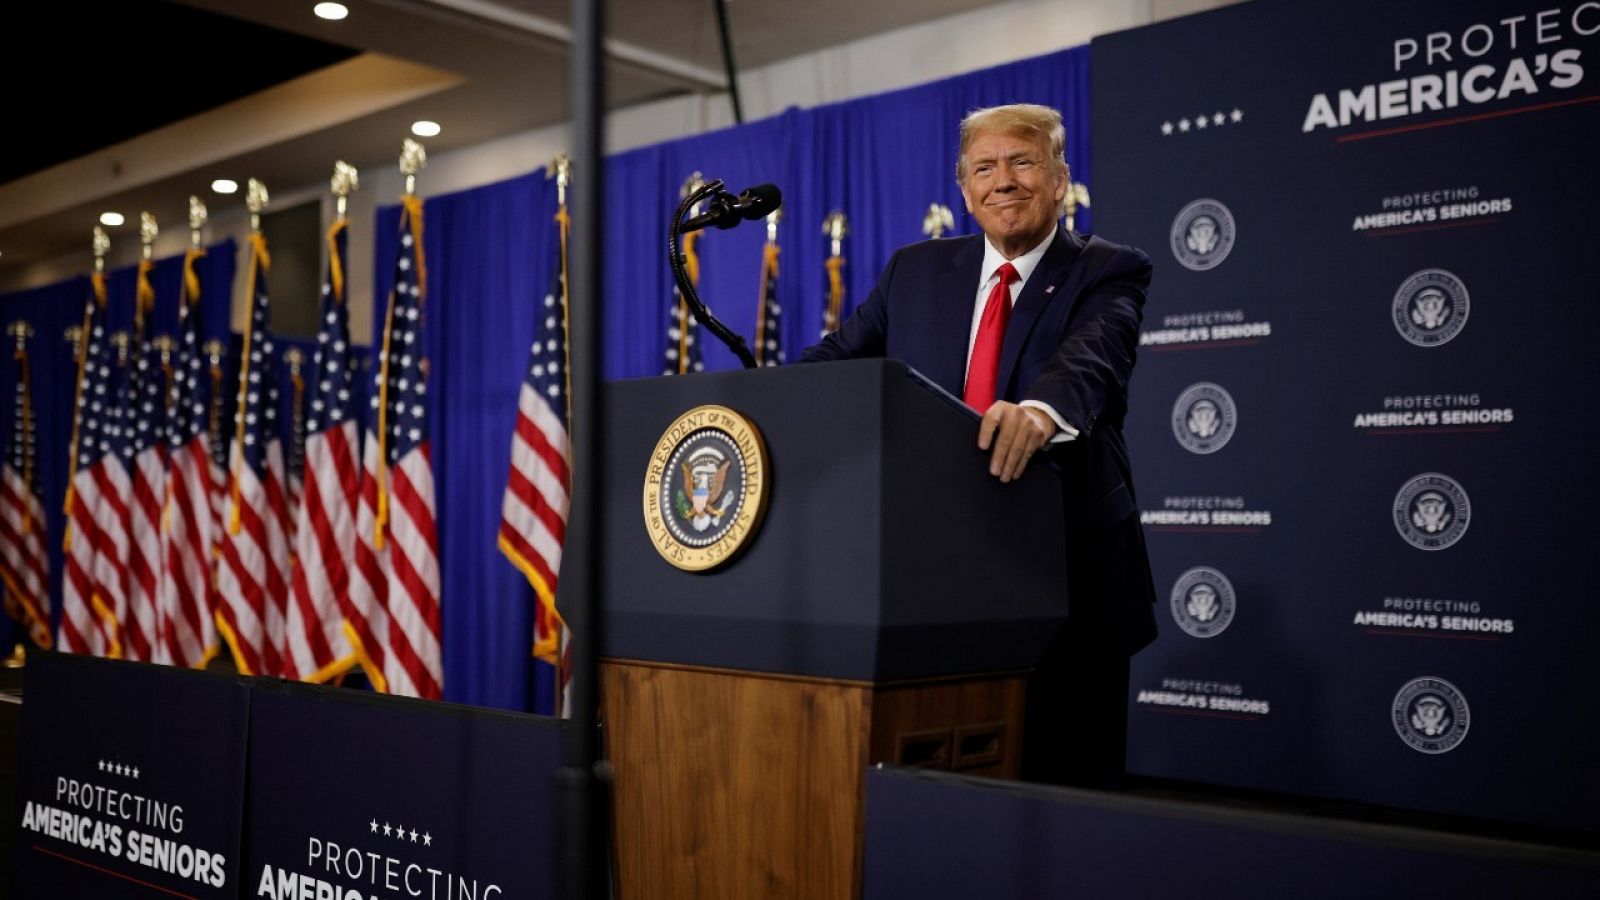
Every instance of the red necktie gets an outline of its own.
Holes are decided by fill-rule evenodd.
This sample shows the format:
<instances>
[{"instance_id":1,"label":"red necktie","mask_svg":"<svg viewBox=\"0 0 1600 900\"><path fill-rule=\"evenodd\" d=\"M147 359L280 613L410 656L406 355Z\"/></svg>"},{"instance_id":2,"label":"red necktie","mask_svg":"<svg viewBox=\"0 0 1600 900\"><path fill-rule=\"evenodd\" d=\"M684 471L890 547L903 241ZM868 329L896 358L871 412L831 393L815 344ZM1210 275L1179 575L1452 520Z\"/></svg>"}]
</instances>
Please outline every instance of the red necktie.
<instances>
[{"instance_id":1,"label":"red necktie","mask_svg":"<svg viewBox=\"0 0 1600 900\"><path fill-rule=\"evenodd\" d=\"M1017 273L1010 263L1005 263L997 269L999 279L987 298L972 351L963 398L964 402L981 413L986 412L996 399L996 381L1000 353L1011 310L1009 287L1017 278Z\"/></svg>"}]
</instances>

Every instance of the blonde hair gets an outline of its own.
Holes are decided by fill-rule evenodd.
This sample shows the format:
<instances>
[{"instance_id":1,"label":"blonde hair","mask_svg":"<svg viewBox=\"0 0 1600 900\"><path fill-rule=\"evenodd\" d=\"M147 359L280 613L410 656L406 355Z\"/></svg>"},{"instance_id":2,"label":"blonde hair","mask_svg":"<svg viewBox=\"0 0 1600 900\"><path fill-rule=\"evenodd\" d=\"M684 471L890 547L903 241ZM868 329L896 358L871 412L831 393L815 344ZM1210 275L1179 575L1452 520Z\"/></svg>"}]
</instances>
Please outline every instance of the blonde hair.
<instances>
[{"instance_id":1,"label":"blonde hair","mask_svg":"<svg viewBox=\"0 0 1600 900\"><path fill-rule=\"evenodd\" d=\"M1049 138L1050 160L1054 171L1066 173L1065 148L1065 130L1061 114L1053 108L1036 104L1012 104L972 110L961 122L956 174L958 183L964 185L966 178L966 155L971 144L980 133L995 132L1011 134L1022 133Z\"/></svg>"}]
</instances>

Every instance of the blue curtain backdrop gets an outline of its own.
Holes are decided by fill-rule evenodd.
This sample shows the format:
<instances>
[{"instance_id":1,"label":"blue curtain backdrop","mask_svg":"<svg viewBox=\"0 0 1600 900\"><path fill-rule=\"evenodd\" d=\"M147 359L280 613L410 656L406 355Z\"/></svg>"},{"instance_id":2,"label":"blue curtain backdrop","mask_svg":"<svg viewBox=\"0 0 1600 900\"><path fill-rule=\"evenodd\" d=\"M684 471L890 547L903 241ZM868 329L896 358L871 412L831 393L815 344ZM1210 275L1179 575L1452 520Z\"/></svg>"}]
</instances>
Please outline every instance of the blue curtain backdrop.
<instances>
[{"instance_id":1,"label":"blue curtain backdrop","mask_svg":"<svg viewBox=\"0 0 1600 900\"><path fill-rule=\"evenodd\" d=\"M976 232L954 181L958 121L973 108L1011 102L1037 102L1060 108L1068 123L1068 159L1075 178L1093 187L1088 150L1088 47L1081 47L900 91L809 110L793 109L763 121L614 155L607 162L605 243L604 376L611 379L657 375L661 370L673 286L665 254L665 230L685 178L695 171L724 180L735 191L759 182L775 182L784 193L780 290L783 347L790 358L817 338L826 297L824 216L837 208L848 215L851 232L844 245L847 312L867 294L894 248L922 239L922 220L930 203L945 203L956 215L955 234ZM549 709L550 673L530 659L533 595L520 574L498 553L495 543L515 412L535 322L554 273L556 188L540 171L504 182L426 199L424 237L426 292L424 347L431 360L430 423L440 536L446 700L517 709ZM749 339L756 319L763 227L754 222L736 230L711 232L701 244L701 294L722 319ZM376 213L375 340L380 338L397 245L398 207L385 207ZM714 341L704 344L707 369L737 368L733 355ZM1088 231L1086 212L1077 223Z\"/></svg>"},{"instance_id":2,"label":"blue curtain backdrop","mask_svg":"<svg viewBox=\"0 0 1600 900\"><path fill-rule=\"evenodd\" d=\"M59 620L64 519L62 512L68 471L76 372L75 348L65 340L66 329L82 323L84 305L90 293L90 278L82 276L51 285L0 296L0 321L8 328L14 321L26 320L36 332L29 344L31 379L36 420L36 458L42 484L49 537L51 584L52 633ZM202 286L201 328L203 339L228 336L230 299L238 249L232 240L210 246L197 267ZM180 255L157 260L151 277L156 293L155 309L146 326L150 334L175 334L184 258ZM113 331L132 329L137 267L114 269L108 275L108 320ZM16 365L0 366L0 395L5 401L0 417L6 442L14 429L12 399L16 381ZM0 615L0 647L7 651L22 635L9 618ZM14 344L7 342L5 356L9 361Z\"/></svg>"},{"instance_id":3,"label":"blue curtain backdrop","mask_svg":"<svg viewBox=\"0 0 1600 900\"><path fill-rule=\"evenodd\" d=\"M1061 109L1068 123L1068 158L1075 178L1093 187L1088 150L1088 47L1081 47L912 88L809 110L792 109L770 119L616 155L607 160L605 378L652 376L661 370L672 288L663 239L683 181L694 171L725 180L733 191L770 180L784 191L779 290L783 347L791 359L817 338L826 297L824 216L837 209L847 214L846 312L866 295L893 249L922 238L922 219L930 203L944 203L956 214L955 234L976 231L953 179L958 122L972 108L1010 102L1039 102ZM556 187L540 171L504 182L428 199L425 206L426 322L424 345L432 363L431 437L436 479L444 608L445 696L449 700L514 709L549 709L554 688L550 671L530 658L533 592L494 546L513 421L535 319L554 276ZM41 469L52 547L52 609L59 612L61 515L71 423L74 363L62 332L81 317L89 279L81 278L0 297L0 320L28 319L39 333L32 344ZM732 328L752 338L757 309L763 228L752 223L734 231L710 233L701 244L702 296ZM230 432L239 338L228 331L232 283L244 250L230 241L212 247L199 267L204 287L203 334L229 343L223 402L225 426ZM391 206L376 213L376 338L393 275L398 211ZM152 328L170 334L176 325L181 256L159 260L153 276L158 298ZM112 327L131 327L135 268L111 272ZM733 355L713 340L704 345L707 369L736 368ZM288 368L279 358L285 425L290 421ZM277 338L283 349L298 345L310 360L313 343ZM9 392L15 374L5 366L0 389ZM0 623L0 640L14 640L15 629ZM362 353L358 364L370 372L370 353Z\"/></svg>"}]
</instances>

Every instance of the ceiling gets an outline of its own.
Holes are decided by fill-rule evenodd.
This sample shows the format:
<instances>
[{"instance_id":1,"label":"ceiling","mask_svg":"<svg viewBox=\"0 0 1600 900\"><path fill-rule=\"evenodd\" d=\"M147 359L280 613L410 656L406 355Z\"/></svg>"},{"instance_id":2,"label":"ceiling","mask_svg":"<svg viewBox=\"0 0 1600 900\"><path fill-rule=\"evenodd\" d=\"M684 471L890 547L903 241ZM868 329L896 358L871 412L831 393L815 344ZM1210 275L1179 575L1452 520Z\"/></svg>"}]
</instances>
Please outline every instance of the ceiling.
<instances>
[{"instance_id":1,"label":"ceiling","mask_svg":"<svg viewBox=\"0 0 1600 900\"><path fill-rule=\"evenodd\" d=\"M0 146L0 284L13 283L32 264L86 250L100 211L115 208L129 218L112 236L133 239L139 210L149 210L163 223L182 222L190 193L206 194L212 178L251 175L272 186L301 187L324 181L335 158L365 169L394 159L397 139L419 118L439 120L446 130L426 143L431 154L566 120L568 0L346 0L350 17L333 23L312 16L313 0L122 0L115 4L45 4L8 22L13 45L25 40L30 52L0 55L0 73L18 135L29 122L46 125L40 134ZM714 0L611 0L608 4L608 106L615 108L684 93L721 91L725 84ZM734 58L744 70L998 0L728 0ZM59 71L26 60L51 59L89 72L97 87L68 93Z\"/></svg>"}]
</instances>

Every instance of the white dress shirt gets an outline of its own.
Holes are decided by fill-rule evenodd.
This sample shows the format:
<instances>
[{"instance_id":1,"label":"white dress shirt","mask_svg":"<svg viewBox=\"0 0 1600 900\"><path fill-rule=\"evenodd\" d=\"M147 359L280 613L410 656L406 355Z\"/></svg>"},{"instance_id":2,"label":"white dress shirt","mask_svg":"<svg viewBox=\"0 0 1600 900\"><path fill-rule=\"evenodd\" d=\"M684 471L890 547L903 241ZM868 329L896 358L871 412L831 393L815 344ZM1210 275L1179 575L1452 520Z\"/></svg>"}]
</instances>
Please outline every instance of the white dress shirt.
<instances>
[{"instance_id":1,"label":"white dress shirt","mask_svg":"<svg viewBox=\"0 0 1600 900\"><path fill-rule=\"evenodd\" d=\"M1052 229L1044 240L1026 253L1008 261L985 236L984 258L980 272L982 276L975 297L967 350L966 368L970 369L972 354L988 296L999 280L998 269L1009 261L1018 276L1008 287L1008 302L1014 305L1018 293L1027 282L1045 253L1057 235L1057 229ZM1024 400L1019 405L1038 409L1046 413L1059 429L1049 442L1057 443L1074 439L1078 434L1078 430L1068 423L1051 406L1036 400Z\"/></svg>"}]
</instances>

